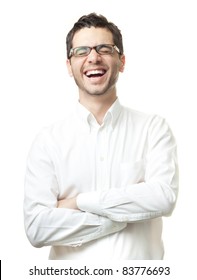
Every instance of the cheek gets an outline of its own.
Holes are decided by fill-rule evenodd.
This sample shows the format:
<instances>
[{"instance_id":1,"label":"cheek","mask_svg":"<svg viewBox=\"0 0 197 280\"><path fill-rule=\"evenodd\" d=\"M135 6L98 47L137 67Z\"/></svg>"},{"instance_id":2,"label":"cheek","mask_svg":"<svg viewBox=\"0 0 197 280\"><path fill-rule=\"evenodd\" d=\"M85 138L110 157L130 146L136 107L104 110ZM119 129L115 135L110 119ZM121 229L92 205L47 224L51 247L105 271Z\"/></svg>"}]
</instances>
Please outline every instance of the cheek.
<instances>
[{"instance_id":1,"label":"cheek","mask_svg":"<svg viewBox=\"0 0 197 280\"><path fill-rule=\"evenodd\" d=\"M122 72L123 70L123 64L120 62L115 63L117 64L112 65L112 71L115 75L115 72L118 76L119 72Z\"/></svg>"},{"instance_id":2,"label":"cheek","mask_svg":"<svg viewBox=\"0 0 197 280\"><path fill-rule=\"evenodd\" d=\"M69 63L68 67L69 75L72 77L80 77L82 72L82 68L83 66L80 60L79 63L75 62L73 62Z\"/></svg>"}]
</instances>

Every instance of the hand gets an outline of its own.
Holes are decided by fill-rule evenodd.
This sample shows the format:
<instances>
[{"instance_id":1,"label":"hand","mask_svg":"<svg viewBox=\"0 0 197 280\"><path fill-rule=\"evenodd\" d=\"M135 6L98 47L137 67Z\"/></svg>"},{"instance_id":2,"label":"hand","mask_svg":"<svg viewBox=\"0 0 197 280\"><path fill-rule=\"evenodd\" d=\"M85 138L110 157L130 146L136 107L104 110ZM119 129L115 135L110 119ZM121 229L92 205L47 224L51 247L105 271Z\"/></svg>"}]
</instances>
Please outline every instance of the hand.
<instances>
[{"instance_id":1,"label":"hand","mask_svg":"<svg viewBox=\"0 0 197 280\"><path fill-rule=\"evenodd\" d=\"M76 199L76 197L72 197L74 198L69 198L63 199L58 201L57 208L67 208L72 209L79 210L77 206Z\"/></svg>"}]
</instances>

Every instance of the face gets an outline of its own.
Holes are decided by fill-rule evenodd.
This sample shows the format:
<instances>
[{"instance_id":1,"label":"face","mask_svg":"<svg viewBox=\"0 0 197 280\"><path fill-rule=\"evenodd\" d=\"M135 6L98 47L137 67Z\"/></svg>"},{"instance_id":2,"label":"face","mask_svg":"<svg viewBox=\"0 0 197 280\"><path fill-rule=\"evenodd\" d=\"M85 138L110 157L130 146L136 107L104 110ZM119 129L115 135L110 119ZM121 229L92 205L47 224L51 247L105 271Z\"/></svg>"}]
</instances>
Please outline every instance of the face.
<instances>
[{"instance_id":1,"label":"face","mask_svg":"<svg viewBox=\"0 0 197 280\"><path fill-rule=\"evenodd\" d=\"M73 76L77 85L79 89L79 93L89 95L95 96L107 94L116 94L115 86L118 78L119 72L123 72L125 61L125 56L120 56L116 50L111 54L103 55L98 54L95 49L92 49L89 55L82 57L76 57L72 56L70 60L67 61L68 70L71 76ZM74 35L73 42L73 48L81 46L86 46L93 47L102 44L114 44L113 39L111 32L104 28L96 28L92 27L90 28L84 28L80 30Z\"/></svg>"}]
</instances>

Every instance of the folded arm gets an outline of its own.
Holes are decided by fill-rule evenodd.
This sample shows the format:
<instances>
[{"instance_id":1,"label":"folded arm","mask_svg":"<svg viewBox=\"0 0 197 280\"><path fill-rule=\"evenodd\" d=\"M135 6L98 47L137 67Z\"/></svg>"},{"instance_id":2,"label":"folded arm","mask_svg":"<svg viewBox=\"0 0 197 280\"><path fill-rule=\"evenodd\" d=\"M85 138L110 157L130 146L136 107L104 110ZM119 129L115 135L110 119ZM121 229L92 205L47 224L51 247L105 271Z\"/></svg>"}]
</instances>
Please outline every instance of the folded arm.
<instances>
[{"instance_id":1,"label":"folded arm","mask_svg":"<svg viewBox=\"0 0 197 280\"><path fill-rule=\"evenodd\" d=\"M132 222L170 215L174 208L176 202L178 190L178 173L176 149L176 144L171 131L165 121L159 118L160 119L154 119L150 126L147 137L147 153L142 166L132 170L132 169L127 172L135 172L137 173L144 172L144 177L143 181L136 182L132 184L128 182L124 187L116 188L112 188L105 190L83 193L79 194L77 198L77 207L81 210L103 216L115 221Z\"/></svg>"},{"instance_id":2,"label":"folded arm","mask_svg":"<svg viewBox=\"0 0 197 280\"><path fill-rule=\"evenodd\" d=\"M102 217L96 214L88 213L74 209L76 205L72 205L72 199L68 200L66 206L63 200L58 202L59 196L58 184L55 174L53 165L49 157L41 137L33 145L28 158L25 181L24 218L25 222L25 228L27 236L32 245L36 247L61 245L64 246L78 246L82 244L102 237L121 230L126 227L126 223L115 222L106 217Z\"/></svg>"}]
</instances>

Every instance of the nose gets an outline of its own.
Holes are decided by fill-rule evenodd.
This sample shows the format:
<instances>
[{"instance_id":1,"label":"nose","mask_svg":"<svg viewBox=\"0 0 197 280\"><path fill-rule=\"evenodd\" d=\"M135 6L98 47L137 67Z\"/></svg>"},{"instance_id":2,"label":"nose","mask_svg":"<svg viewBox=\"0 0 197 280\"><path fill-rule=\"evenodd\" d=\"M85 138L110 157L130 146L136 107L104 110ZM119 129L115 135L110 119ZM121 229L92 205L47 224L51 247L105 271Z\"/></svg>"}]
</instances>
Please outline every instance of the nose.
<instances>
[{"instance_id":1,"label":"nose","mask_svg":"<svg viewBox=\"0 0 197 280\"><path fill-rule=\"evenodd\" d=\"M101 61L101 55L98 53L97 52L95 49L92 49L87 58L88 62L91 63L96 63L100 61Z\"/></svg>"}]
</instances>

